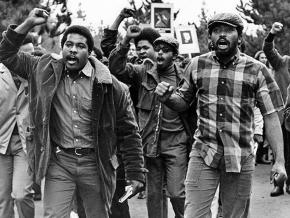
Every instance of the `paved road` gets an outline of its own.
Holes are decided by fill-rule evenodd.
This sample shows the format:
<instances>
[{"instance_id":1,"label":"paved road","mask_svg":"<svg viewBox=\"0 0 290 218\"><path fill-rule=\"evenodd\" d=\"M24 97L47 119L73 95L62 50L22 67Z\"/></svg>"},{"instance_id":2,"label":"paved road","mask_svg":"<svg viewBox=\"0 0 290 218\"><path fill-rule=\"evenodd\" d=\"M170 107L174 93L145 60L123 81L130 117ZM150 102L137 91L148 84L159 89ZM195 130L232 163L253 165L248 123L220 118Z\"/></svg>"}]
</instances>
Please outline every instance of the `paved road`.
<instances>
[{"instance_id":1,"label":"paved road","mask_svg":"<svg viewBox=\"0 0 290 218\"><path fill-rule=\"evenodd\" d=\"M271 166L267 165L257 165L256 168L254 180L253 186L254 184L251 203L251 218L290 218L290 195L285 192L285 194L281 196L277 197L270 197L270 192L273 186L269 182L269 178ZM132 199L130 202L132 218L147 218L145 203L145 200ZM172 210L170 207L169 214L169 218L175 218Z\"/></svg>"},{"instance_id":2,"label":"paved road","mask_svg":"<svg viewBox=\"0 0 290 218\"><path fill-rule=\"evenodd\" d=\"M252 198L251 205L251 218L290 218L290 195L286 193L284 195L277 197L270 197L270 190L272 189L272 185L269 182L269 178L271 166L267 165L258 165L256 168ZM130 206L131 216L133 218L147 218L147 216L145 200L141 200L134 198L129 201ZM42 218L42 202L36 202L36 218ZM173 213L172 208L169 208L169 218L175 218Z\"/></svg>"}]
</instances>

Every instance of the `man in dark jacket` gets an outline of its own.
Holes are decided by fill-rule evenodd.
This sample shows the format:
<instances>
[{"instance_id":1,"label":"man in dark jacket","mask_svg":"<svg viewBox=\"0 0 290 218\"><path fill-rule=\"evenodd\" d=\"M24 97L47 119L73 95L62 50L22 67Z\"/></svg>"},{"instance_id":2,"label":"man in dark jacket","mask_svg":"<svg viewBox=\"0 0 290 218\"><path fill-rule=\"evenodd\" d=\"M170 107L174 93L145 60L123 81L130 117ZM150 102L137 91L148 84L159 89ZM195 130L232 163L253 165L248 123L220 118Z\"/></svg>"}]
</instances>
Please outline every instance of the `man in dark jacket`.
<instances>
[{"instance_id":1,"label":"man in dark jacket","mask_svg":"<svg viewBox=\"0 0 290 218\"><path fill-rule=\"evenodd\" d=\"M117 170L117 174L116 189L112 201L110 218L130 218L130 214L129 205L127 200L121 203L120 204L119 199L124 193L126 184L124 171L124 167L120 159L120 164ZM111 52L116 46L117 42L118 30L120 23L126 18L133 16L133 10L127 8L123 8L116 18L114 22L109 27L104 29L104 33L102 37L100 46L101 46L104 56L104 57L108 57ZM135 90L135 86L130 86L129 91L130 89L130 95L133 101L135 107L137 100L138 96ZM145 198L145 190L139 193L138 198ZM139 60L138 57L131 57L130 59L128 54L128 60L132 61ZM157 38L161 35L156 31L156 37L153 33L152 37ZM131 48L133 43L135 48L134 42L129 44Z\"/></svg>"},{"instance_id":2,"label":"man in dark jacket","mask_svg":"<svg viewBox=\"0 0 290 218\"><path fill-rule=\"evenodd\" d=\"M137 109L139 125L142 135L146 167L150 171L147 175L147 206L149 218L160 218L167 217L167 201L163 199L163 189L165 187L172 204L176 217L183 217L184 209L184 199L185 195L184 188L184 181L187 168L187 149L190 142L192 130L187 124L185 117L180 114L173 111L166 107L159 101L154 93L155 88L159 81L167 81L176 87L179 82L183 77L182 73L175 66L174 61L178 53L178 43L174 38L168 37L160 37L150 44L150 37L146 38L148 29L141 29L137 26L130 26L124 39L111 53L109 60L109 67L112 73L119 79L127 84L134 84L137 88L138 98ZM138 51L145 53L145 49L155 48L151 53L151 58L144 59L142 64L135 65L127 62L127 53L129 49L129 43L131 39L134 39L138 53Z\"/></svg>"},{"instance_id":3,"label":"man in dark jacket","mask_svg":"<svg viewBox=\"0 0 290 218\"><path fill-rule=\"evenodd\" d=\"M48 15L47 11L35 8L24 22L18 26L10 26L5 34L0 45L0 59L9 69L28 80L30 91L30 104L29 108L32 120L32 125L29 129L31 134L27 136L28 142L27 147L31 171L38 182L46 175L44 199L44 217L66 217L70 213L73 196L77 188L84 205L87 218L100 217L108 217L112 197L115 189L116 175L115 170L118 166L116 155L117 143L119 147L125 167L126 178L133 188L133 195L143 186L144 174L141 140L138 129L126 90L110 73L105 66L93 57L88 57L93 47L93 39L88 29L81 26L72 26L67 29L61 41L62 49L62 59L52 55L45 55L41 57L34 57L18 51L25 36L34 26L45 23Z\"/></svg>"},{"instance_id":4,"label":"man in dark jacket","mask_svg":"<svg viewBox=\"0 0 290 218\"><path fill-rule=\"evenodd\" d=\"M281 56L274 46L274 40L276 35L281 32L283 28L282 24L278 22L274 22L270 31L267 37L265 38L263 46L263 50L267 58L273 69L274 73L274 77L281 91L284 102L286 102L286 108L289 103L289 92L286 91L289 86L290 82L290 56L288 55ZM288 128L287 130L287 123L284 122L283 117L283 112L286 110L282 110L278 113L282 128L284 141L284 147L285 167L288 175L290 172L290 133ZM282 182L281 185L275 185L274 183L274 188L271 192L271 196L278 196L284 193L283 187L284 189L284 185ZM290 195L290 180L289 177L286 181L286 192ZM287 110L288 115L289 110Z\"/></svg>"}]
</instances>

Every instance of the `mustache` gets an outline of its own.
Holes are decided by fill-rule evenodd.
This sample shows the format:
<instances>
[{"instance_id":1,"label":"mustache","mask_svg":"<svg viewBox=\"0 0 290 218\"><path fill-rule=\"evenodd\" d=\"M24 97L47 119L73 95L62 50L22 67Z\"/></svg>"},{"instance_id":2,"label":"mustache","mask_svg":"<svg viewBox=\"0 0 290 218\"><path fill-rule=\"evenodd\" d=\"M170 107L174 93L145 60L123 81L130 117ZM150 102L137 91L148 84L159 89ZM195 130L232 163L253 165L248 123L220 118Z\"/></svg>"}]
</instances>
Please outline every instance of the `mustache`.
<instances>
[{"instance_id":1,"label":"mustache","mask_svg":"<svg viewBox=\"0 0 290 218\"><path fill-rule=\"evenodd\" d=\"M208 45L209 50L211 50L212 51L217 49L217 45L222 41L227 42L225 43L230 44L230 42L223 36L221 36L216 42L210 41Z\"/></svg>"},{"instance_id":2,"label":"mustache","mask_svg":"<svg viewBox=\"0 0 290 218\"><path fill-rule=\"evenodd\" d=\"M217 40L216 44L220 43L220 41L224 41L229 44L229 42L225 37L221 37Z\"/></svg>"},{"instance_id":3,"label":"mustache","mask_svg":"<svg viewBox=\"0 0 290 218\"><path fill-rule=\"evenodd\" d=\"M70 60L74 60L78 62L79 61L78 57L77 57L73 55L69 55L65 57L65 60L70 61Z\"/></svg>"},{"instance_id":4,"label":"mustache","mask_svg":"<svg viewBox=\"0 0 290 218\"><path fill-rule=\"evenodd\" d=\"M156 61L163 61L165 59L163 57L159 57L159 55L156 59L158 60Z\"/></svg>"}]
</instances>

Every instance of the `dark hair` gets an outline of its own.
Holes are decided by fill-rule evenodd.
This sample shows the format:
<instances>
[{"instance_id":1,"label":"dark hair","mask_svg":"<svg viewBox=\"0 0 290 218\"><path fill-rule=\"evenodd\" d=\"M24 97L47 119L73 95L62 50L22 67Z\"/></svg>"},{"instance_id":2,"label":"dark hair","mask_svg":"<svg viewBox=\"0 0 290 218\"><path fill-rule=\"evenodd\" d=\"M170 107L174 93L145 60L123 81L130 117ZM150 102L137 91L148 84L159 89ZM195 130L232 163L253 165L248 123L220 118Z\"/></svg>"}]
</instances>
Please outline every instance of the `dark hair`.
<instances>
[{"instance_id":1,"label":"dark hair","mask_svg":"<svg viewBox=\"0 0 290 218\"><path fill-rule=\"evenodd\" d=\"M142 40L146 40L150 42L149 43L153 45L153 42L158 38L161 36L159 32L156 30L150 27L146 27L142 29L140 35L135 38L134 41L136 48L138 43L138 42Z\"/></svg>"},{"instance_id":2,"label":"dark hair","mask_svg":"<svg viewBox=\"0 0 290 218\"><path fill-rule=\"evenodd\" d=\"M92 52L93 50L96 55L96 57L98 60L102 60L103 56L102 51L98 48L94 46Z\"/></svg>"},{"instance_id":3,"label":"dark hair","mask_svg":"<svg viewBox=\"0 0 290 218\"><path fill-rule=\"evenodd\" d=\"M89 53L91 52L94 46L94 41L92 36L88 28L87 28L83 26L77 25L72 25L74 26L70 26L64 33L63 37L61 41L61 46L63 49L63 46L67 39L67 35L71 33L76 33L81 35L85 37L87 40L88 49Z\"/></svg>"}]
</instances>

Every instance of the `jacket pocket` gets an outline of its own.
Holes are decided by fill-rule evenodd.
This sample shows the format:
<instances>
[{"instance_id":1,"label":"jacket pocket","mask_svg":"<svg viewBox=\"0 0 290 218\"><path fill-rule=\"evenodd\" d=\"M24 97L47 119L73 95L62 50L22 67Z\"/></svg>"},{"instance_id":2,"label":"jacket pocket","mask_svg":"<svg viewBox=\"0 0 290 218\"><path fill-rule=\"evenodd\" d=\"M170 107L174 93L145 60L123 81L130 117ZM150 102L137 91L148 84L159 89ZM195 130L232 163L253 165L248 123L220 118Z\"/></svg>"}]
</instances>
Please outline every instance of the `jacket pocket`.
<instances>
[{"instance_id":1,"label":"jacket pocket","mask_svg":"<svg viewBox=\"0 0 290 218\"><path fill-rule=\"evenodd\" d=\"M142 110L152 110L154 106L154 104L153 106L155 96L154 92L156 87L154 84L150 85L148 83L144 82L142 82L141 87L141 92L139 96L139 102L138 100L137 108L141 109Z\"/></svg>"}]
</instances>

